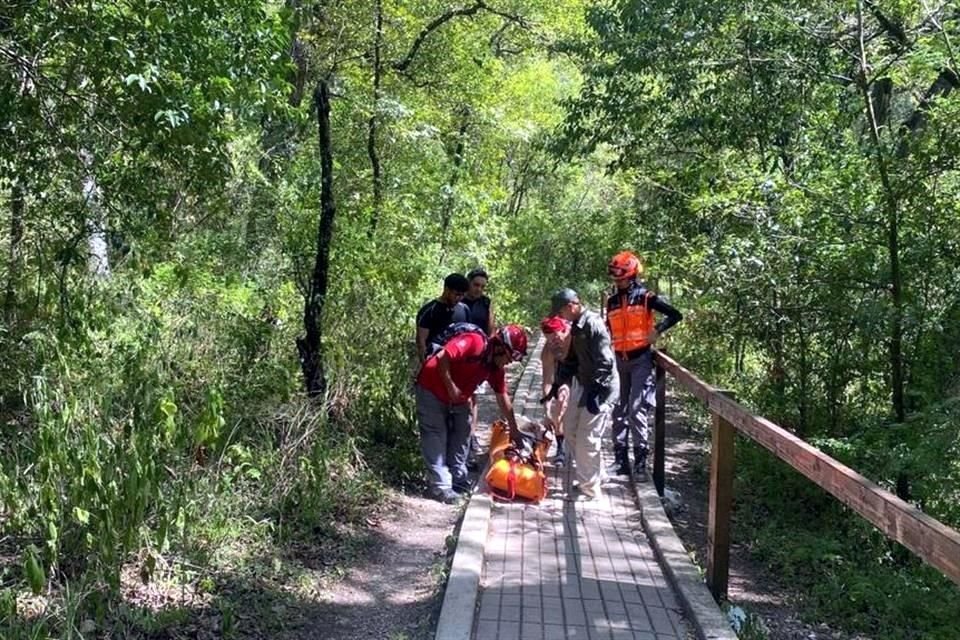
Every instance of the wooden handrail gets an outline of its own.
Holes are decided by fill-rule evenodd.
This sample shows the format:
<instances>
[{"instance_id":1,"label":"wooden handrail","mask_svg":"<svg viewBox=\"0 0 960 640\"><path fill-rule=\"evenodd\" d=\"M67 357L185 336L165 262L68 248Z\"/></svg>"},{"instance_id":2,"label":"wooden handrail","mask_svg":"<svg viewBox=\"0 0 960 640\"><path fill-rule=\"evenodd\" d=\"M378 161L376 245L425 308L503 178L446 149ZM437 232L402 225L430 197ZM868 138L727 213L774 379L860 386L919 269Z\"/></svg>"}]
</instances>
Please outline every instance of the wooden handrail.
<instances>
[{"instance_id":1,"label":"wooden handrail","mask_svg":"<svg viewBox=\"0 0 960 640\"><path fill-rule=\"evenodd\" d=\"M820 487L834 496L876 527L888 537L900 543L960 586L960 533L933 518L769 420L753 414L737 402L710 386L664 353L656 352L655 357L657 368L670 373L681 386L703 402L715 417L714 428L716 432L719 417L743 435L760 444ZM725 568L721 568L724 575L716 577L722 589L714 589L714 596L725 595L726 581ZM710 550L708 557L725 557L726 550ZM663 477L655 478L658 489L662 491ZM657 375L658 386L662 386L665 376ZM726 455L732 456L732 444L728 452L719 454L721 459ZM714 575L713 567L707 567L707 576ZM662 433L662 425L656 424L657 434ZM728 528L728 523L718 522L718 526ZM716 451L712 457L715 462L719 455ZM654 460L654 469L658 469L658 461ZM658 444L654 453L662 451ZM659 411L655 419L662 420ZM658 400L663 390L658 389Z\"/></svg>"}]
</instances>

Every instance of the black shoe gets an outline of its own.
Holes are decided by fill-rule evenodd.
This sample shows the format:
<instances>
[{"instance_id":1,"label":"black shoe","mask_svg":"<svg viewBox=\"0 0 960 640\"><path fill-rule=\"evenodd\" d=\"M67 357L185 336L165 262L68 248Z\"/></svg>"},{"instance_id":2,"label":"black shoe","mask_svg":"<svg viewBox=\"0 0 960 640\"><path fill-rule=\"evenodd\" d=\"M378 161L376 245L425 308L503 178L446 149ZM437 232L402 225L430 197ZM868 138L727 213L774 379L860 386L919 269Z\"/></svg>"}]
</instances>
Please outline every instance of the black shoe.
<instances>
[{"instance_id":1,"label":"black shoe","mask_svg":"<svg viewBox=\"0 0 960 640\"><path fill-rule=\"evenodd\" d=\"M646 456L642 456L636 459L633 470L633 473L638 482L646 482L648 478L646 467Z\"/></svg>"},{"instance_id":2,"label":"black shoe","mask_svg":"<svg viewBox=\"0 0 960 640\"><path fill-rule=\"evenodd\" d=\"M453 483L453 492L461 496L469 494L472 490L472 485L468 482L461 483Z\"/></svg>"},{"instance_id":3,"label":"black shoe","mask_svg":"<svg viewBox=\"0 0 960 640\"><path fill-rule=\"evenodd\" d=\"M630 476L630 468L628 462L625 460L616 460L607 470L608 474L614 476Z\"/></svg>"}]
</instances>

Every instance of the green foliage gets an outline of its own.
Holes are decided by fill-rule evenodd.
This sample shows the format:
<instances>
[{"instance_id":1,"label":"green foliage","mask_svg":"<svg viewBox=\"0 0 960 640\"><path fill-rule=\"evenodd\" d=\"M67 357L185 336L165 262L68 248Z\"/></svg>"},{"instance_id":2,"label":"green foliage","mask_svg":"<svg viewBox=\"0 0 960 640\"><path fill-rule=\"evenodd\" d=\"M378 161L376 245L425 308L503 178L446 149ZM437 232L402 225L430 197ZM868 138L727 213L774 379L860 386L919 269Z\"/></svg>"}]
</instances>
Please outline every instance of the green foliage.
<instances>
[{"instance_id":1,"label":"green foliage","mask_svg":"<svg viewBox=\"0 0 960 640\"><path fill-rule=\"evenodd\" d=\"M450 20L429 33L404 71L396 69L426 25L450 7L436 1L384 6L379 95L372 95L373 1L291 9L273 3L208 1L180 8L135 1L62 7L43 2L17 5L0 23L0 80L0 221L2 304L0 335L0 538L33 541L0 568L4 637L76 637L87 618L154 634L183 618L183 612L133 612L120 604L124 579L160 580L166 565L187 558L191 568L238 561L231 550L337 537L331 522L363 523L388 482L418 489L422 473L413 400L413 314L449 271L484 265L490 272L499 321L534 321L548 291L527 277L516 279L531 231L526 222L564 201L571 219L590 163L560 176L553 168L543 139L563 116L557 100L574 92L579 75L566 61L534 48L582 31L581 2L509 2ZM320 167L311 94L321 77L334 88L332 123L337 216L330 256L330 283L322 324L329 393L317 403L303 399L295 341L301 331L307 278L316 256ZM111 276L92 279L85 268L95 230L103 228ZM616 224L603 200L620 189L610 180L589 199L595 221ZM380 201L373 199L369 141L371 117L379 128L372 143L383 167ZM594 268L603 259L559 234L566 252ZM49 605L40 616L24 600L30 590ZM190 569L170 572L180 581L204 581ZM530 273L553 268L538 254ZM579 278L573 264L561 276Z\"/></svg>"},{"instance_id":2,"label":"green foliage","mask_svg":"<svg viewBox=\"0 0 960 640\"><path fill-rule=\"evenodd\" d=\"M737 536L750 540L757 555L775 573L805 595L805 617L814 622L828 621L849 631L900 639L952 638L960 611L954 596L955 586L946 578L909 555L839 503L757 445L738 446L738 501ZM836 458L871 477L886 478L891 489L899 466L903 464L897 451L889 448L889 442L820 440L814 444ZM927 489L919 501L926 505L928 496L939 505L944 487L917 482L914 487ZM955 513L934 510L930 513L956 527ZM927 457L924 462L936 468L943 465L941 456Z\"/></svg>"},{"instance_id":3,"label":"green foliage","mask_svg":"<svg viewBox=\"0 0 960 640\"><path fill-rule=\"evenodd\" d=\"M736 389L743 401L887 487L908 492L924 510L956 527L956 429L949 429L958 377L956 322L958 263L948 249L958 240L958 172L954 158L960 138L955 56L956 11L907 2L833 3L636 2L617 0L589 7L586 33L565 43L585 76L579 94L571 100L556 148L567 158L599 153L633 189L632 208L639 229L622 237L668 277L659 284L675 289L686 320L674 336L673 354L712 383ZM816 617L882 637L948 637L958 621L955 589L903 557L823 495L763 451L747 448L738 461L740 509L776 569L813 597Z\"/></svg>"}]
</instances>

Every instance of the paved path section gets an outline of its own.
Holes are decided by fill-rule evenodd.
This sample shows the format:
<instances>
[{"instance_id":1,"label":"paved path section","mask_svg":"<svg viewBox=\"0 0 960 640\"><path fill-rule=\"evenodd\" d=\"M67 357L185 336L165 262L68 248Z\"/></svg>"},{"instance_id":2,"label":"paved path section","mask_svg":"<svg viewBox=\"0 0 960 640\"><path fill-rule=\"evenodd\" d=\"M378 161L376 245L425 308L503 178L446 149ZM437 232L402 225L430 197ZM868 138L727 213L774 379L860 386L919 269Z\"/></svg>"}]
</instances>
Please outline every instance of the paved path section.
<instances>
[{"instance_id":1,"label":"paved path section","mask_svg":"<svg viewBox=\"0 0 960 640\"><path fill-rule=\"evenodd\" d=\"M573 472L570 468L550 469L550 493L540 504L494 502L491 509L480 581L479 605L472 634L473 640L546 640L566 638L616 640L676 640L690 637L682 611L643 532L632 486L625 478L604 482L604 497L595 504L568 500ZM543 340L531 356L514 396L516 412L533 419L542 419L539 355ZM613 453L605 451L605 464L609 463Z\"/></svg>"}]
</instances>

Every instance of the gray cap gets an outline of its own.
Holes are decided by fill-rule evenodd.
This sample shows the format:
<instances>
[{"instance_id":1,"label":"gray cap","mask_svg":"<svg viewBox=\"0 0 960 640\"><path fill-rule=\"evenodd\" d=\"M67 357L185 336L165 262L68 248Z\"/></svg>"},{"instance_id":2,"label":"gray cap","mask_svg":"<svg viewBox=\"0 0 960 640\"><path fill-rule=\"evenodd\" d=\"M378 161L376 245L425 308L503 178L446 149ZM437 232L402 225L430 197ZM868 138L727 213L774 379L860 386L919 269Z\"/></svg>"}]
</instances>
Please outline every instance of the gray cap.
<instances>
[{"instance_id":1,"label":"gray cap","mask_svg":"<svg viewBox=\"0 0 960 640\"><path fill-rule=\"evenodd\" d=\"M563 288L554 293L551 299L551 314L556 315L563 307L572 302L579 302L579 296L573 289L567 288Z\"/></svg>"}]
</instances>

